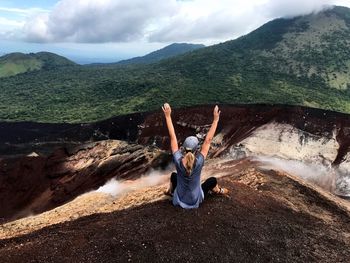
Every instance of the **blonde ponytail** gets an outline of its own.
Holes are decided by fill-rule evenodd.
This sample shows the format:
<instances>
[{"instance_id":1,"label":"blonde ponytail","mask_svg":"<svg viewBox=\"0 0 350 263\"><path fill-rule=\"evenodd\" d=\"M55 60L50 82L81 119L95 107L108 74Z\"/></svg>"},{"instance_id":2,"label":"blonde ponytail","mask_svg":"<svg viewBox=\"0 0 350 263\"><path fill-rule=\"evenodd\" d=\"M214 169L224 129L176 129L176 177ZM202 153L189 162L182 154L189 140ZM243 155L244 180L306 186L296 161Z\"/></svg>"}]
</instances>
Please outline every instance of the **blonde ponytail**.
<instances>
[{"instance_id":1,"label":"blonde ponytail","mask_svg":"<svg viewBox=\"0 0 350 263\"><path fill-rule=\"evenodd\" d=\"M193 165L194 167L195 158L194 154L191 152L187 152L185 156L184 155L185 164L185 168L188 175L190 175L192 173Z\"/></svg>"}]
</instances>

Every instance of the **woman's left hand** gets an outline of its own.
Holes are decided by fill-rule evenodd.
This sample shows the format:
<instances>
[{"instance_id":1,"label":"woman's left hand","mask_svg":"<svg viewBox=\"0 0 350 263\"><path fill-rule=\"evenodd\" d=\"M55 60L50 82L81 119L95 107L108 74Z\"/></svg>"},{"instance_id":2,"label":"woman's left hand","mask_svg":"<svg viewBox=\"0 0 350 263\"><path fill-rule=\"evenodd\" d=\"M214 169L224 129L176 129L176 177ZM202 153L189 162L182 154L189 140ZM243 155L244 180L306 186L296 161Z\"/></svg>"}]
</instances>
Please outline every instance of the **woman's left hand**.
<instances>
[{"instance_id":1,"label":"woman's left hand","mask_svg":"<svg viewBox=\"0 0 350 263\"><path fill-rule=\"evenodd\" d=\"M164 113L165 117L170 117L171 115L171 108L169 104L167 103L165 103L163 107L162 105L162 109Z\"/></svg>"}]
</instances>

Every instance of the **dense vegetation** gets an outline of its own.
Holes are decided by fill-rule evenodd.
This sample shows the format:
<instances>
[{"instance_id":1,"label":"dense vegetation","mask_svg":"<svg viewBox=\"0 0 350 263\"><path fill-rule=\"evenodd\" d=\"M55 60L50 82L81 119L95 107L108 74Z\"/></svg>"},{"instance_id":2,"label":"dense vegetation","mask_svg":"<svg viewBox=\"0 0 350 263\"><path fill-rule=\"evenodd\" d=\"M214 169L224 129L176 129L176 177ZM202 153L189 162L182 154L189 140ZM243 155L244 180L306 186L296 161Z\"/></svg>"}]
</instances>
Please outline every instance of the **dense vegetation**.
<instances>
[{"instance_id":1,"label":"dense vegetation","mask_svg":"<svg viewBox=\"0 0 350 263\"><path fill-rule=\"evenodd\" d=\"M50 122L70 122L93 121L120 114L157 109L166 100L176 107L208 103L275 103L304 105L350 113L350 9L339 7L317 14L289 19L278 19L268 23L251 33L236 40L200 49L169 59L148 65L105 66L101 65L85 67L81 66L67 67L37 71L1 79L0 86L0 120L30 120Z\"/></svg>"}]
</instances>

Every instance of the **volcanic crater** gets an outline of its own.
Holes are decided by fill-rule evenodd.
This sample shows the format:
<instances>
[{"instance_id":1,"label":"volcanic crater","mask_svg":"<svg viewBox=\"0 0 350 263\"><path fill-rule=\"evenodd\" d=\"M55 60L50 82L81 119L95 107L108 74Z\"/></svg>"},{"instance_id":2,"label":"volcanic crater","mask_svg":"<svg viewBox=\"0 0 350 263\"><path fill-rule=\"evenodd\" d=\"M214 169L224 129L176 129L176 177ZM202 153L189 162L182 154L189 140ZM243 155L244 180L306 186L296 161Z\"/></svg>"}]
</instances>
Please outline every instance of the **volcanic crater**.
<instances>
[{"instance_id":1,"label":"volcanic crater","mask_svg":"<svg viewBox=\"0 0 350 263\"><path fill-rule=\"evenodd\" d=\"M94 262L127 261L213 261L230 262L234 260L242 262L291 262L319 261L326 262L346 262L350 257L350 181L349 171L350 167L350 118L347 114L296 106L274 105L219 105L222 112L218 128L202 177L219 176L219 183L231 190L227 197L210 197L196 210L187 211L173 207L162 193L166 186L172 167L167 130L161 111L142 113L120 116L99 122L78 124L57 124L22 122L0 124L0 208L0 254L4 262L21 262L24 256L30 261L60 262L74 258L78 261ZM175 129L180 143L191 134L203 139L211 124L213 104L172 110ZM56 257L58 251L65 251L63 257Z\"/></svg>"}]
</instances>

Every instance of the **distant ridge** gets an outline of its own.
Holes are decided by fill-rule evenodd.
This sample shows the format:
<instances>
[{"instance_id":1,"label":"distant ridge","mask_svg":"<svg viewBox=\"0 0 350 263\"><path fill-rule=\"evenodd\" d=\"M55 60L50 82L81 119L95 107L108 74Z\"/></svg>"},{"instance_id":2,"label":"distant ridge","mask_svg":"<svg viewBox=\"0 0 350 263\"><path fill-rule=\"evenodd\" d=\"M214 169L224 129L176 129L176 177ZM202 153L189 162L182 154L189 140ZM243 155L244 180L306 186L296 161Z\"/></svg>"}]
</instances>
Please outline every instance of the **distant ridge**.
<instances>
[{"instance_id":1,"label":"distant ridge","mask_svg":"<svg viewBox=\"0 0 350 263\"><path fill-rule=\"evenodd\" d=\"M66 66L73 66L77 64L71 61L66 58L53 53L47 52L42 52L25 54L23 53L17 52L15 53L10 53L0 57L0 77L7 77L12 76L23 73L40 70L45 69L43 70L54 69Z\"/></svg>"},{"instance_id":2,"label":"distant ridge","mask_svg":"<svg viewBox=\"0 0 350 263\"><path fill-rule=\"evenodd\" d=\"M0 120L27 120L51 122L86 122L99 120L118 115L144 111L157 110L167 100L174 108L204 104L276 104L299 105L336 111L350 113L350 9L345 7L335 7L321 12L292 18L282 18L271 21L250 33L237 39L199 49L149 64L139 64L131 66L123 66L116 64L107 67L103 65L71 67L61 67L56 70L42 70L27 74L22 74L12 78L3 78L0 82Z\"/></svg>"},{"instance_id":3,"label":"distant ridge","mask_svg":"<svg viewBox=\"0 0 350 263\"><path fill-rule=\"evenodd\" d=\"M204 45L200 44L177 43L176 43L167 46L159 50L150 53L144 56L132 58L130 59L120 61L114 64L124 65L137 64L148 64L153 63L169 58L189 52L198 49L205 47Z\"/></svg>"}]
</instances>

